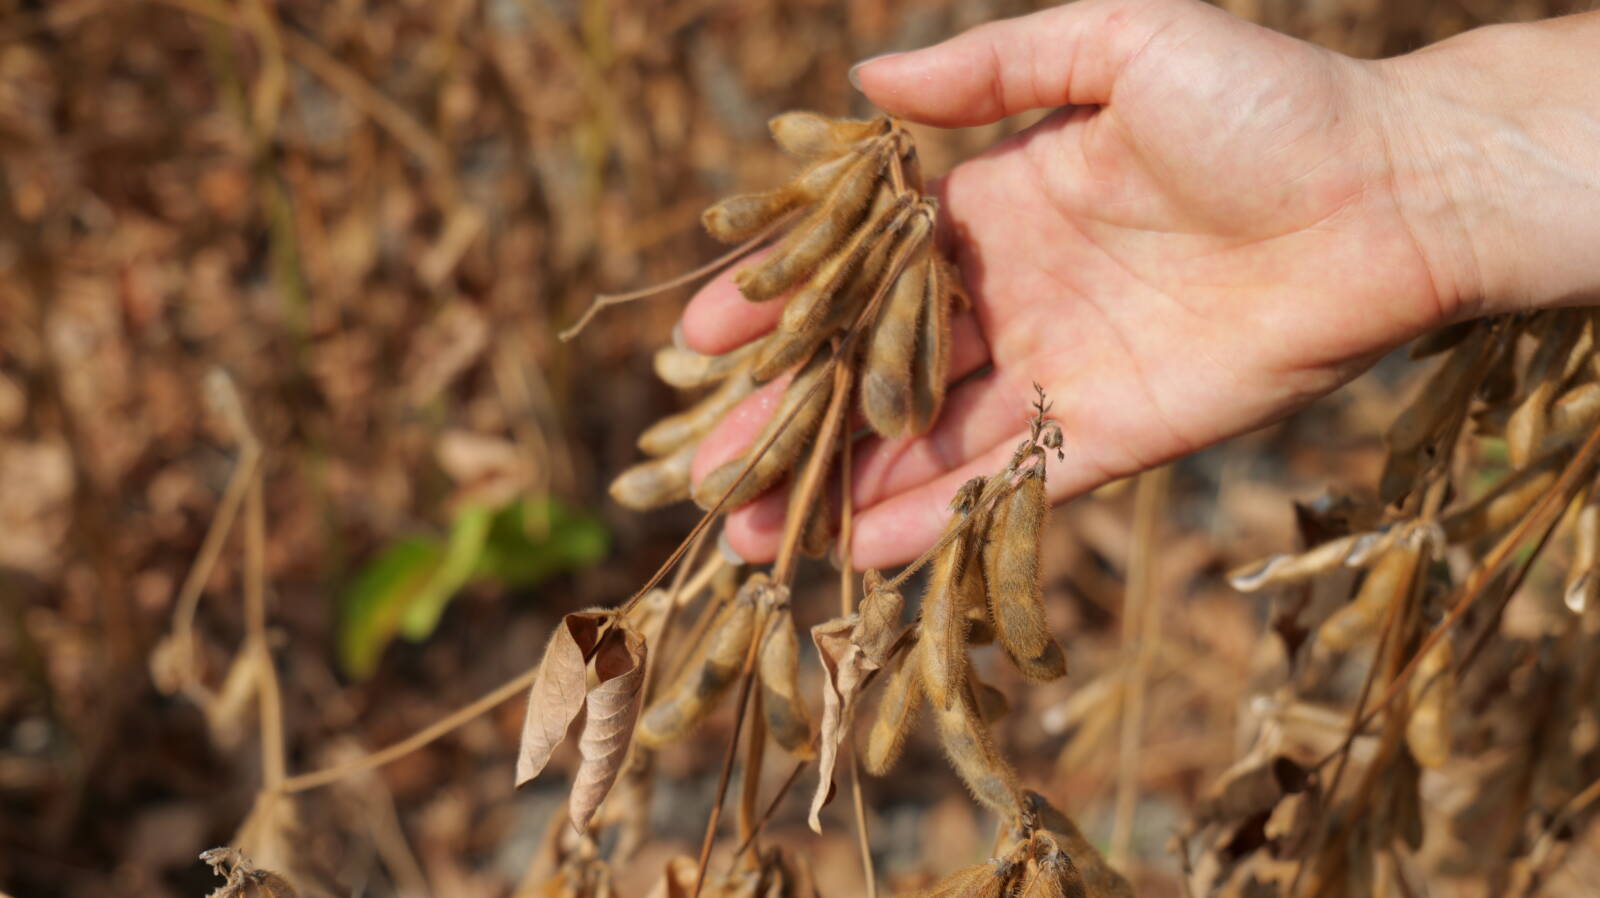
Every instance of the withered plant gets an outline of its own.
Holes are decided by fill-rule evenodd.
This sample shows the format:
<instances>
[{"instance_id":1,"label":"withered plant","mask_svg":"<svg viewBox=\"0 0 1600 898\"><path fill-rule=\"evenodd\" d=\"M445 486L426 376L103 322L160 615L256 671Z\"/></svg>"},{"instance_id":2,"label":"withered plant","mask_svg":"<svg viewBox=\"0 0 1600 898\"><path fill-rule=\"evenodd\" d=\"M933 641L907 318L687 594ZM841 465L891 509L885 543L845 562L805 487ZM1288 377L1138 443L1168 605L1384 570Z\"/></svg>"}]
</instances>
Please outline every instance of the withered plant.
<instances>
[{"instance_id":1,"label":"withered plant","mask_svg":"<svg viewBox=\"0 0 1600 898\"><path fill-rule=\"evenodd\" d=\"M1594 310L1571 309L1461 323L1418 340L1412 357L1444 357L1387 434L1388 454L1375 502L1345 502L1300 510L1306 551L1269 558L1231 573L1237 589L1278 589L1273 626L1280 649L1266 687L1249 702L1254 737L1246 755L1215 783L1185 841L1184 852L1198 851L1189 879L1195 894L1329 896L1413 894L1436 874L1466 876L1490 895L1536 894L1600 796L1600 755L1595 659L1600 630L1596 572L1600 535L1595 468L1600 442L1600 367ZM1556 589L1521 589L1541 563L1563 569Z\"/></svg>"},{"instance_id":2,"label":"withered plant","mask_svg":"<svg viewBox=\"0 0 1600 898\"><path fill-rule=\"evenodd\" d=\"M857 594L850 561L853 421L886 438L925 432L936 421L948 376L949 317L965 300L958 273L933 243L938 204L923 194L912 141L894 120L844 121L791 112L772 121L773 135L807 165L783 188L725 199L704 214L709 232L740 247L677 285L767 251L734 278L748 300L785 304L774 332L719 357L664 347L654 365L667 384L707 394L640 435L644 460L611 484L616 500L639 511L693 498L706 514L652 576L626 601L565 616L535 667L421 732L379 751L311 773L287 774L278 694L263 624L261 456L244 404L224 378L211 391L244 452L155 664L164 688L193 697L221 739L253 705L258 715L264 785L230 852L209 855L236 894L321 894L296 865L297 793L339 782L417 749L525 689L529 698L515 784L538 777L562 742L575 738L580 760L567 801L517 894L610 898L613 868L646 841L657 750L685 738L731 699L733 723L699 853L667 862L653 895L816 896L805 858L758 837L794 784L814 772L808 823L818 831L838 773L847 780L869 895L876 894L859 768L878 776L892 769L924 709L955 774L1001 823L994 856L914 894L949 898L1132 895L1131 888L1063 814L1026 789L989 729L1010 703L975 673L969 649L993 642L1027 681L1046 682L1066 674L1066 654L1046 625L1039 571L1048 459L1064 442L1040 390L1029 430L1001 471L969 481L952 497L950 522L934 546L892 577L868 570ZM1270 557L1229 575L1238 590L1274 589L1273 656L1246 708L1248 750L1207 789L1177 843L1193 895L1316 896L1412 895L1440 874L1476 878L1490 895L1536 895L1600 800L1600 496L1595 486L1600 447L1600 319L1575 308L1454 325L1417 342L1414 358L1442 357L1416 398L1392 425L1377 498L1300 508L1303 551ZM242 507L248 532L247 639L219 690L200 684L191 656L198 587ZM725 512L786 484L788 501L777 561L760 571L705 550ZM801 559L832 553L840 563L838 614L810 630L823 673L821 703L800 690L801 649L790 598ZM763 388L779 394L775 413L748 450L691 486L690 463L702 439L743 400ZM736 845L725 868L708 867L736 767ZM793 763L776 795L760 794L769 738ZM882 679L858 757L852 736L858 705ZM1547 561L1561 570L1558 590L1522 589ZM901 591L919 571L926 586L910 621ZM1157 512L1160 488L1140 489L1146 525ZM592 312L660 289L597 299Z\"/></svg>"},{"instance_id":3,"label":"withered plant","mask_svg":"<svg viewBox=\"0 0 1600 898\"><path fill-rule=\"evenodd\" d=\"M701 439L743 399L770 382L782 394L775 413L746 453L712 470L692 492L706 514L654 575L626 602L566 615L531 671L396 745L322 770L288 777L283 755L279 701L259 617L260 573L251 581L255 629L220 697L199 685L189 659L194 598L182 602L160 661L172 690L190 693L212 719L236 715L253 700L260 712L265 782L236 840L228 888L261 890L268 875L239 859L248 854L287 872L294 867L295 793L341 781L417 749L526 687L530 691L515 779L519 786L539 776L560 744L576 733L580 761L566 804L522 890L566 898L611 896L609 864L630 856L645 838L656 750L693 732L733 692L734 724L698 857L671 861L657 888L662 895L815 895L805 862L793 853L756 844L760 830L807 765L818 765L809 823L818 831L841 759L845 759L868 893L876 894L858 766L849 746L856 704L880 671L889 671L865 751L867 770L880 775L891 769L924 703L953 768L979 802L999 815L1010 846L988 866L955 872L925 895L1124 895L1129 889L1060 812L1025 790L988 729L1009 702L974 674L967 647L996 641L1026 679L1045 682L1066 674L1065 654L1046 626L1038 564L1046 513L1046 461L1063 443L1042 390L1034 398L1031 428L1002 471L964 484L951 503L952 519L934 547L890 579L867 571L858 609L850 564L852 419L859 413L873 432L889 438L926 432L936 421L949 378L950 316L966 300L958 273L933 244L937 202L923 193L914 145L891 118L849 122L796 111L770 123L780 145L809 163L790 183L776 190L728 198L705 212L711 235L742 246L692 277L719 270L771 241L769 252L735 276L746 299L785 303L773 333L720 357L706 357L668 346L656 355L656 369L674 387L713 389L690 410L660 420L638 439L649 460L622 473L610 490L620 503L640 511L691 498L690 464ZM811 629L826 680L819 727L799 686L800 647L789 599L801 556L823 557L836 546L840 560L839 615ZM722 514L787 481L789 497L781 546L770 570L753 570L701 552ZM260 454L241 401L223 379L217 397L246 448L229 494L249 499L250 545L260 551ZM743 780L737 804L739 842L728 870L707 870L740 746ZM762 807L759 780L769 737L796 762L783 788ZM902 584L928 566L927 584L915 622L903 624ZM219 516L209 545L220 545L232 523L232 514ZM608 828L620 832L605 858L597 837ZM592 311L656 291L597 299ZM201 582L214 552L198 559L191 581Z\"/></svg>"},{"instance_id":4,"label":"withered plant","mask_svg":"<svg viewBox=\"0 0 1600 898\"><path fill-rule=\"evenodd\" d=\"M988 728L1008 707L1004 695L975 677L968 645L996 642L1026 678L1043 682L1066 674L1065 654L1046 626L1037 564L1046 514L1046 459L1063 441L1041 390L1030 430L1002 471L969 481L952 500L953 517L935 547L890 579L868 571L858 608L850 573L851 493L847 488L855 413L886 439L925 432L937 418L949 376L950 316L966 300L958 273L934 245L937 202L924 194L913 143L897 122L885 117L853 122L793 111L770 122L777 143L808 165L782 188L723 199L702 217L710 234L739 248L671 286L721 269L768 242L770 251L734 276L747 301L784 303L775 331L721 356L708 357L670 346L656 354L655 369L673 387L711 389L697 404L650 427L638 441L648 460L619 475L610 492L623 505L643 511L692 497L707 513L654 577L620 607L570 614L550 642L531 689L517 776L519 786L538 775L576 720L581 759L567 808L580 844L608 825L624 829L623 845L637 845L647 808L653 751L689 735L732 693L735 721L699 856L668 866L662 894L812 895L802 863L779 849L751 850L782 792L762 808L758 781L768 737L796 761L784 792L808 764L818 765L809 823L818 831L842 759L849 771L866 881L875 893L860 786L849 738L859 697L881 671L888 674L865 749L865 768L880 776L892 767L924 703L952 766L978 801L998 814L1015 844L989 865L956 872L924 894L955 896L1124 894L1128 889L1061 815L1025 791ZM840 615L811 629L826 677L819 728L798 686L799 642L789 601L800 556L822 557L836 546L841 562ZM718 553L695 569L700 549L720 515L787 481L789 496L778 557L769 570L733 570ZM751 448L691 485L690 466L700 442L738 403L768 382L782 394ZM728 872L706 870L742 738L743 782L738 801L739 844ZM925 566L928 581L915 622L903 624L902 584ZM570 336L599 309L652 291L600 298ZM697 620L681 633L675 617L698 602ZM672 587L656 588L676 565Z\"/></svg>"}]
</instances>

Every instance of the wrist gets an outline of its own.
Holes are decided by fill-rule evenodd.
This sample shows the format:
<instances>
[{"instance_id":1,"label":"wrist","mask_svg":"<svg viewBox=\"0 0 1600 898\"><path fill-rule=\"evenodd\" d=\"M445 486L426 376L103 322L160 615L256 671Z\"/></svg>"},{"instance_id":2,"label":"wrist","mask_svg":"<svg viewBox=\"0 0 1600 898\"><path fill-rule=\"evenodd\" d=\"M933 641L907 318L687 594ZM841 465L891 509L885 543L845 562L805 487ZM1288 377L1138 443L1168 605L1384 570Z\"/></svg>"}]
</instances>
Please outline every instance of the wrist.
<instances>
[{"instance_id":1,"label":"wrist","mask_svg":"<svg viewBox=\"0 0 1600 898\"><path fill-rule=\"evenodd\" d=\"M1382 86L1379 115L1394 198L1431 273L1442 314L1451 319L1600 300L1600 76L1591 63L1600 40L1600 14L1530 24L1494 26L1477 30L1409 55L1372 64Z\"/></svg>"}]
</instances>

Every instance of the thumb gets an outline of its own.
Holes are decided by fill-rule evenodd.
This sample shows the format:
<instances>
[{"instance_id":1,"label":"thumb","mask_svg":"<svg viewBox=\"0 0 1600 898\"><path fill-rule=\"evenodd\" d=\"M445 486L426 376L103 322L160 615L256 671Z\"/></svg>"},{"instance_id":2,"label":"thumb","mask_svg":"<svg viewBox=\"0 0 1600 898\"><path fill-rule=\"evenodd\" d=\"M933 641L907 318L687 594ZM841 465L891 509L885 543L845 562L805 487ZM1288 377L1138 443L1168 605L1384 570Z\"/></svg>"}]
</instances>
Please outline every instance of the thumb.
<instances>
[{"instance_id":1,"label":"thumb","mask_svg":"<svg viewBox=\"0 0 1600 898\"><path fill-rule=\"evenodd\" d=\"M933 47L866 60L852 68L849 78L870 100L889 113L926 124L945 127L977 126L1030 109L1068 105L1101 105L1110 101L1113 85L1122 67L1190 4L1158 0L1081 0L1046 11L981 25Z\"/></svg>"}]
</instances>

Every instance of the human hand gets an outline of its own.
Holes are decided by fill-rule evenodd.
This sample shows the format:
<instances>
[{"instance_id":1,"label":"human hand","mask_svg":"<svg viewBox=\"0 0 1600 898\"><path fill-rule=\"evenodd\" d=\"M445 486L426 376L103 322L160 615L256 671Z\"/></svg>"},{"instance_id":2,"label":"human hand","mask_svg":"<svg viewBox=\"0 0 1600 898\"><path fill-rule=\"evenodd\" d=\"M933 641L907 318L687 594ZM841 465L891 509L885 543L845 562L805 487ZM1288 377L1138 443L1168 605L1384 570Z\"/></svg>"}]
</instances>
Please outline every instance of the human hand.
<instances>
[{"instance_id":1,"label":"human hand","mask_svg":"<svg viewBox=\"0 0 1600 898\"><path fill-rule=\"evenodd\" d=\"M974 310L957 321L952 377L992 368L954 388L934 429L921 437L866 443L854 464L855 564L874 568L908 561L934 542L949 517L947 503L963 480L1000 469L1025 428L1032 381L1045 387L1065 435L1066 463L1050 466L1050 496L1062 499L1270 422L1344 383L1392 347L1461 314L1476 301L1482 273L1440 221L1442 203L1398 176L1391 152L1396 78L1380 64L1357 61L1254 25L1192 0L1085 0L1044 13L985 25L931 48L868 62L855 72L864 93L892 115L943 127L973 126L1034 108L1060 107L1043 121L955 169L939 186L950 245L974 299ZM725 275L700 290L684 314L683 337L695 351L721 353L769 330L782 305L747 303ZM770 388L749 399L704 440L695 461L695 479L747 448L777 397ZM766 560L775 552L783 516L783 497L770 495L730 514L726 529L731 546L750 561Z\"/></svg>"}]
</instances>

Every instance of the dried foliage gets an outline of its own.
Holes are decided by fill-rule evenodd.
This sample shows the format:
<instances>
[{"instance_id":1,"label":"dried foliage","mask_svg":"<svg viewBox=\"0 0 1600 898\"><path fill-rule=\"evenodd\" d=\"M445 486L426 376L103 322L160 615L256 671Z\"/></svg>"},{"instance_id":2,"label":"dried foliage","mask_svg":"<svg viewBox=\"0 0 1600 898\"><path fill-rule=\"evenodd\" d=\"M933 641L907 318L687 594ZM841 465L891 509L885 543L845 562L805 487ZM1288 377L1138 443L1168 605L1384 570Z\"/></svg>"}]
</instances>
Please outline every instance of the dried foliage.
<instances>
[{"instance_id":1,"label":"dried foliage","mask_svg":"<svg viewBox=\"0 0 1600 898\"><path fill-rule=\"evenodd\" d=\"M926 430L940 405L961 276L930 251L888 268L936 214L917 186L910 148L936 174L1020 124L946 133L870 118L779 117L774 135L788 156L763 151L763 122L784 108L867 111L843 78L853 58L926 43L1029 3L464 3L81 2L0 4L0 578L0 892L26 896L202 895L217 884L193 853L208 844L226 895L849 896L880 885L917 895L964 866L970 889L1013 895L1133 893L1093 845L1138 818L1117 864L1150 896L1176 896L1180 856L1198 894L1294 894L1583 895L1593 892L1599 508L1577 459L1600 402L1586 312L1451 328L1418 342L1438 375L1380 455L1363 435L1389 421L1398 363L1278 428L1187 462L1173 481L1152 563L1115 487L1052 515L1009 566L999 560L1002 502L1035 487L1028 462L952 520L960 576L918 613L930 572L856 584L776 569L739 614L735 593L762 573L706 557L709 531L668 581L621 605L694 520L683 507L637 518L605 503L605 484L637 448L651 458L612 486L629 507L687 497L692 446L734 406L763 388L804 414L715 486L797 488L792 555L826 555L849 509L836 481L854 420L884 434ZM723 238L769 227L791 261L745 263L752 293L805 277L778 336L714 358L661 345L677 309L654 304L599 318L578 342L556 339L595 293L666 276L718 250L695 221L712 197L743 189L707 222ZM1477 24L1563 12L1560 1L1438 4L1226 0L1234 13L1363 57L1400 52ZM514 753L524 708L544 691L538 646L565 631L580 656L527 758ZM1285 504L1330 482L1381 486L1382 497L1319 502L1298 512L1300 546L1227 591L1218 571L1289 543ZM743 782L718 851L695 855L720 759ZM936 617L947 701L928 715L922 625ZM1008 809L997 847L976 826L963 777ZM648 710L680 698L677 736L647 751ZM1026 781L1073 808L1090 837L1022 792ZM1192 810L1185 853L1163 854L1168 822ZM1121 599L1141 576L1159 603L1137 616ZM868 195L838 189L873 179L864 145L889 149ZM594 632L580 640L565 616L595 605ZM947 775L933 754L952 745L965 776ZM1135 798L1128 816L1108 808L1111 783ZM1148 634L1144 652L1118 651L1119 634ZM800 840L808 797L823 835Z\"/></svg>"},{"instance_id":2,"label":"dried foliage","mask_svg":"<svg viewBox=\"0 0 1600 898\"><path fill-rule=\"evenodd\" d=\"M1345 571L1362 571L1358 586L1322 592L1331 599L1282 608L1283 658L1279 684L1261 695L1252 748L1218 783L1191 835L1202 851L1191 884L1202 894L1364 895L1425 880L1434 866L1480 878L1494 894L1533 894L1548 875L1552 822L1593 814L1582 785L1600 775L1600 748L1586 728L1597 712L1586 689L1599 617L1585 590L1593 554L1590 512L1600 450L1600 408L1591 409L1587 398L1598 379L1595 312L1576 308L1464 324L1418 343L1413 355L1445 356L1389 430L1378 502L1346 511L1361 529L1237 570L1230 579L1238 589L1299 588L1322 581L1349 583ZM1566 540L1564 585L1553 603L1521 590L1538 560ZM1338 709L1345 734L1332 745L1299 726L1292 709L1312 704ZM1453 806L1424 800L1447 785L1468 797ZM1346 670L1361 678L1352 695Z\"/></svg>"}]
</instances>

